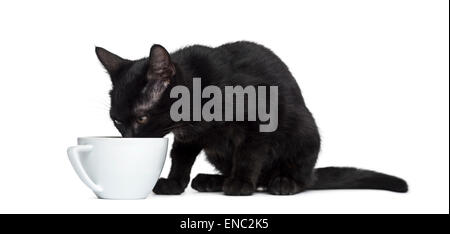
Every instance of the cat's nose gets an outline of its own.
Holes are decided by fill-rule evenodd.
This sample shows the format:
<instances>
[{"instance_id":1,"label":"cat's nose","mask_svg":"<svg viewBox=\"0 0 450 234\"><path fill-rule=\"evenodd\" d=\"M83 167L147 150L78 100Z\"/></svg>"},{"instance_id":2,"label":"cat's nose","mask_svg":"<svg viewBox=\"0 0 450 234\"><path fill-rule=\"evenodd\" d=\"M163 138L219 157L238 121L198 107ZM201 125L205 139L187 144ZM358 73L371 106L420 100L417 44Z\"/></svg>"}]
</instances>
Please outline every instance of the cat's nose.
<instances>
[{"instance_id":1,"label":"cat's nose","mask_svg":"<svg viewBox=\"0 0 450 234\"><path fill-rule=\"evenodd\" d=\"M134 135L133 131L130 129L123 131L122 134L123 137L133 137Z\"/></svg>"}]
</instances>

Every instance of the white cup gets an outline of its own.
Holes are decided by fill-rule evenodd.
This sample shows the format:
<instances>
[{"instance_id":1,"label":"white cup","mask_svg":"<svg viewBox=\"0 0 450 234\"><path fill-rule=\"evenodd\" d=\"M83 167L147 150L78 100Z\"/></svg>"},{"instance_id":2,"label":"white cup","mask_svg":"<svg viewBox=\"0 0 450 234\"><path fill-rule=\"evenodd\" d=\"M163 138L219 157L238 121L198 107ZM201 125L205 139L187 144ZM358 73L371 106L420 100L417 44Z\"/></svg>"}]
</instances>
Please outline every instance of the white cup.
<instances>
[{"instance_id":1,"label":"white cup","mask_svg":"<svg viewBox=\"0 0 450 234\"><path fill-rule=\"evenodd\" d=\"M98 198L109 199L145 199L151 192L158 179L163 168L167 152L168 138L132 138L110 137L79 137L77 146L69 147L67 151L71 164L82 181L96 194Z\"/></svg>"}]
</instances>

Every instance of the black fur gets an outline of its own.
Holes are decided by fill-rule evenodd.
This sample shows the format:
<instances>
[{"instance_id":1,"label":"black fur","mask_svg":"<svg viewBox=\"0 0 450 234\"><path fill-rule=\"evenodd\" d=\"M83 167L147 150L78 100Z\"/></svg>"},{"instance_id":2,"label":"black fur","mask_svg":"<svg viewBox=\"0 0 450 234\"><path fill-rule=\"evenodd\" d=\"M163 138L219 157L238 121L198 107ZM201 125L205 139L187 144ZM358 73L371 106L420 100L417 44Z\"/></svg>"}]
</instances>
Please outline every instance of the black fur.
<instances>
[{"instance_id":1,"label":"black fur","mask_svg":"<svg viewBox=\"0 0 450 234\"><path fill-rule=\"evenodd\" d=\"M407 192L407 183L401 179L380 173L352 168L314 168L320 149L320 138L314 118L306 106L297 83L285 64L270 50L258 44L243 41L223 45L215 48L196 45L181 49L169 55L162 46L154 45L151 50L149 58L132 61L123 59L101 48L96 48L97 55L111 76L113 87L110 93L111 99L111 116L122 135L126 137L162 137L170 132L174 133L175 138L171 153L172 165L168 178L159 180L154 189L156 194L179 194L184 191L190 180L191 167L200 151L204 150L208 160L221 173L217 175L198 174L192 181L192 187L200 192L221 191L228 195L250 195L260 187L272 194L281 195L295 194L310 189L380 189L401 192ZM259 132L259 122L244 121L240 122L173 122L169 115L170 106L176 100L169 98L170 89L176 85L184 85L192 89L192 81L194 77L202 77L202 86L215 85L222 88L227 85L236 86L278 86L278 127L276 131L267 133Z\"/></svg>"}]
</instances>

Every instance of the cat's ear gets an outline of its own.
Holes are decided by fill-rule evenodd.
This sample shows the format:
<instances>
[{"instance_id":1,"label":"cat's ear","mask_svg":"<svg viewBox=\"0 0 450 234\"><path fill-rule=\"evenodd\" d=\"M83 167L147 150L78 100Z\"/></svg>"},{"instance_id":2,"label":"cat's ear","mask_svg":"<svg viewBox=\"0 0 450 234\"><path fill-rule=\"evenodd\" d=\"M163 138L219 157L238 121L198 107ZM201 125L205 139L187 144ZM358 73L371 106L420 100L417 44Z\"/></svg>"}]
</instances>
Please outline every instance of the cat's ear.
<instances>
[{"instance_id":1,"label":"cat's ear","mask_svg":"<svg viewBox=\"0 0 450 234\"><path fill-rule=\"evenodd\" d=\"M148 79L162 79L168 81L175 75L176 71L175 67L171 60L170 56L166 49L160 45L156 44L151 47L150 52L149 59L149 68L147 74Z\"/></svg>"},{"instance_id":2,"label":"cat's ear","mask_svg":"<svg viewBox=\"0 0 450 234\"><path fill-rule=\"evenodd\" d=\"M105 49L100 47L96 47L95 50L96 53L98 58L108 72L109 74L113 74L118 71L127 60L120 57L112 53Z\"/></svg>"}]
</instances>

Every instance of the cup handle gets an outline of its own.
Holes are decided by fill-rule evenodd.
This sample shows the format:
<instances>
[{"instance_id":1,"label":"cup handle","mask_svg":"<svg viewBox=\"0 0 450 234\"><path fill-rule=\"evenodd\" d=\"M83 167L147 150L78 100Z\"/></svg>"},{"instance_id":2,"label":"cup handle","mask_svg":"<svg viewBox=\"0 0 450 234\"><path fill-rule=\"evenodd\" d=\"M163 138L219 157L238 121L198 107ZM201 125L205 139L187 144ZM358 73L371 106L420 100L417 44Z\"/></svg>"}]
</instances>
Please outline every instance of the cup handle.
<instances>
[{"instance_id":1,"label":"cup handle","mask_svg":"<svg viewBox=\"0 0 450 234\"><path fill-rule=\"evenodd\" d=\"M76 146L72 146L67 149L68 156L71 163L76 172L81 180L91 189L95 192L101 192L103 189L92 181L84 169L81 163L80 158L80 152L85 152L89 153L92 150L93 146L91 145L78 145Z\"/></svg>"}]
</instances>

